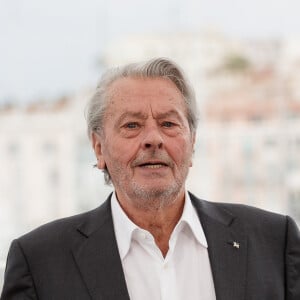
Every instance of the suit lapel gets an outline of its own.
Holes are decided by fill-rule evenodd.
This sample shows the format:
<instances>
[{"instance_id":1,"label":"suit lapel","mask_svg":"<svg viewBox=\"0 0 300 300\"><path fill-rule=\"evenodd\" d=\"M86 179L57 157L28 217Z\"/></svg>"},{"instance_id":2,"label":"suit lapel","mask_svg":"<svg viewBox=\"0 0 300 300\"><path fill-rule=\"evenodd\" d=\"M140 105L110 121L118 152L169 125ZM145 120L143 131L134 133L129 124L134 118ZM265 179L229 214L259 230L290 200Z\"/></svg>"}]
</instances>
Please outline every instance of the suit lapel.
<instances>
[{"instance_id":1,"label":"suit lapel","mask_svg":"<svg viewBox=\"0 0 300 300\"><path fill-rule=\"evenodd\" d=\"M243 227L239 220L232 215L223 208L211 203L200 200L200 202L195 196L191 195L191 198L200 218L201 223L207 239L209 256L213 275L217 300L243 300L245 295L247 252L247 240L243 231Z\"/></svg>"},{"instance_id":2,"label":"suit lapel","mask_svg":"<svg viewBox=\"0 0 300 300\"><path fill-rule=\"evenodd\" d=\"M89 292L92 299L96 299L115 300L120 299L129 300L129 298L124 275L114 232L110 206L110 198L105 203L93 212L85 223L81 224L78 229L78 235L81 234L81 240L73 248L73 254L78 267Z\"/></svg>"}]
</instances>

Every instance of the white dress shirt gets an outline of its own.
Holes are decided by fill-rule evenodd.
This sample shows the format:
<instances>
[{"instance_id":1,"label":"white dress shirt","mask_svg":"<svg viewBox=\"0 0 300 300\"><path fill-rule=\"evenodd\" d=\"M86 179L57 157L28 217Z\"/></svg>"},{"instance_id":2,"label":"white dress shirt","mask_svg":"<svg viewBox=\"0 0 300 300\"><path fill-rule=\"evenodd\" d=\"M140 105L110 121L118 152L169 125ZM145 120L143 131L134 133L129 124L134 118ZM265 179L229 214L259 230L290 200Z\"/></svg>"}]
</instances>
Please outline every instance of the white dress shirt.
<instances>
[{"instance_id":1,"label":"white dress shirt","mask_svg":"<svg viewBox=\"0 0 300 300\"><path fill-rule=\"evenodd\" d=\"M139 227L130 220L124 212L118 202L114 192L111 203L114 226L118 247L128 290L131 300L193 300L197 299L202 300L216 300L215 292L210 263L208 255L208 245L200 222L197 214L192 204L188 193L185 194L185 202L182 216L171 235L169 243L169 249L165 258L155 243L153 236L147 231Z\"/></svg>"}]
</instances>

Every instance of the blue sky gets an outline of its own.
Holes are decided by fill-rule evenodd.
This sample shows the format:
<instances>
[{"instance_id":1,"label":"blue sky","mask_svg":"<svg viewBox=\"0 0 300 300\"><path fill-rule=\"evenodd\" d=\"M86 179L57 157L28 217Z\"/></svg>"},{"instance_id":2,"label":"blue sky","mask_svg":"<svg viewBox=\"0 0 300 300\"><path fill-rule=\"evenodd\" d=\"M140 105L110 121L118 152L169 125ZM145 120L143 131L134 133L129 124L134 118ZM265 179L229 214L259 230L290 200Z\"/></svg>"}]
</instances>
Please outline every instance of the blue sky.
<instances>
[{"instance_id":1,"label":"blue sky","mask_svg":"<svg viewBox=\"0 0 300 300\"><path fill-rule=\"evenodd\" d=\"M244 38L251 37L258 37L263 38L296 35L300 36L299 0L196 0L148 0L72 0L0 0L0 104L8 101L23 102L35 101L40 98L53 98L79 91L84 87L94 85L98 79L100 71L97 62L106 46L111 40L130 33L195 30L204 27L213 26L230 35Z\"/></svg>"}]
</instances>

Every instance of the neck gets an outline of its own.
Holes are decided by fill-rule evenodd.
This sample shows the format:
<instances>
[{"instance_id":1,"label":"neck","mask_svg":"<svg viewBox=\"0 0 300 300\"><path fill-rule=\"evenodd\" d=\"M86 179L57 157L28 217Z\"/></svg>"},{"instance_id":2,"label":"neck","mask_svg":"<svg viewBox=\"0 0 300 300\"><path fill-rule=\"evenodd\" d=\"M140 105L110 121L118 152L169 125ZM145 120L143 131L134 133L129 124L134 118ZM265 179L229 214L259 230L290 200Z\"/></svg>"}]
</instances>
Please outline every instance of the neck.
<instances>
[{"instance_id":1,"label":"neck","mask_svg":"<svg viewBox=\"0 0 300 300\"><path fill-rule=\"evenodd\" d=\"M150 232L153 236L157 245L165 258L169 248L169 240L172 233L182 214L183 209L184 205L184 190L178 197L167 206L162 207L153 209L144 209L140 207L132 205L132 203L118 199L120 204L124 211L131 220L133 222L138 226Z\"/></svg>"}]
</instances>

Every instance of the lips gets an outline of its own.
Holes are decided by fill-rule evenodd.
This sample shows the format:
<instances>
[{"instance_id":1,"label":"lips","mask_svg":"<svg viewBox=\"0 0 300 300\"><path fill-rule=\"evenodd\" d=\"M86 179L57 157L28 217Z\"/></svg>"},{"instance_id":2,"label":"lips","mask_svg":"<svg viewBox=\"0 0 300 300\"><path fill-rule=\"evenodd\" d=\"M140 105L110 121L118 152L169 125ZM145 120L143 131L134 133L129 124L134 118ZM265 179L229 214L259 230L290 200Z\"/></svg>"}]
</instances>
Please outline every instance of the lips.
<instances>
[{"instance_id":1,"label":"lips","mask_svg":"<svg viewBox=\"0 0 300 300\"><path fill-rule=\"evenodd\" d=\"M141 167L153 169L157 169L159 168L169 166L166 163L162 162L148 162L140 164L137 166Z\"/></svg>"},{"instance_id":2,"label":"lips","mask_svg":"<svg viewBox=\"0 0 300 300\"><path fill-rule=\"evenodd\" d=\"M172 168L173 166L173 162L170 158L166 153L153 153L153 155L148 155L148 153L142 153L137 157L133 160L131 165L133 168L136 167L148 169L156 169L168 167Z\"/></svg>"}]
</instances>

